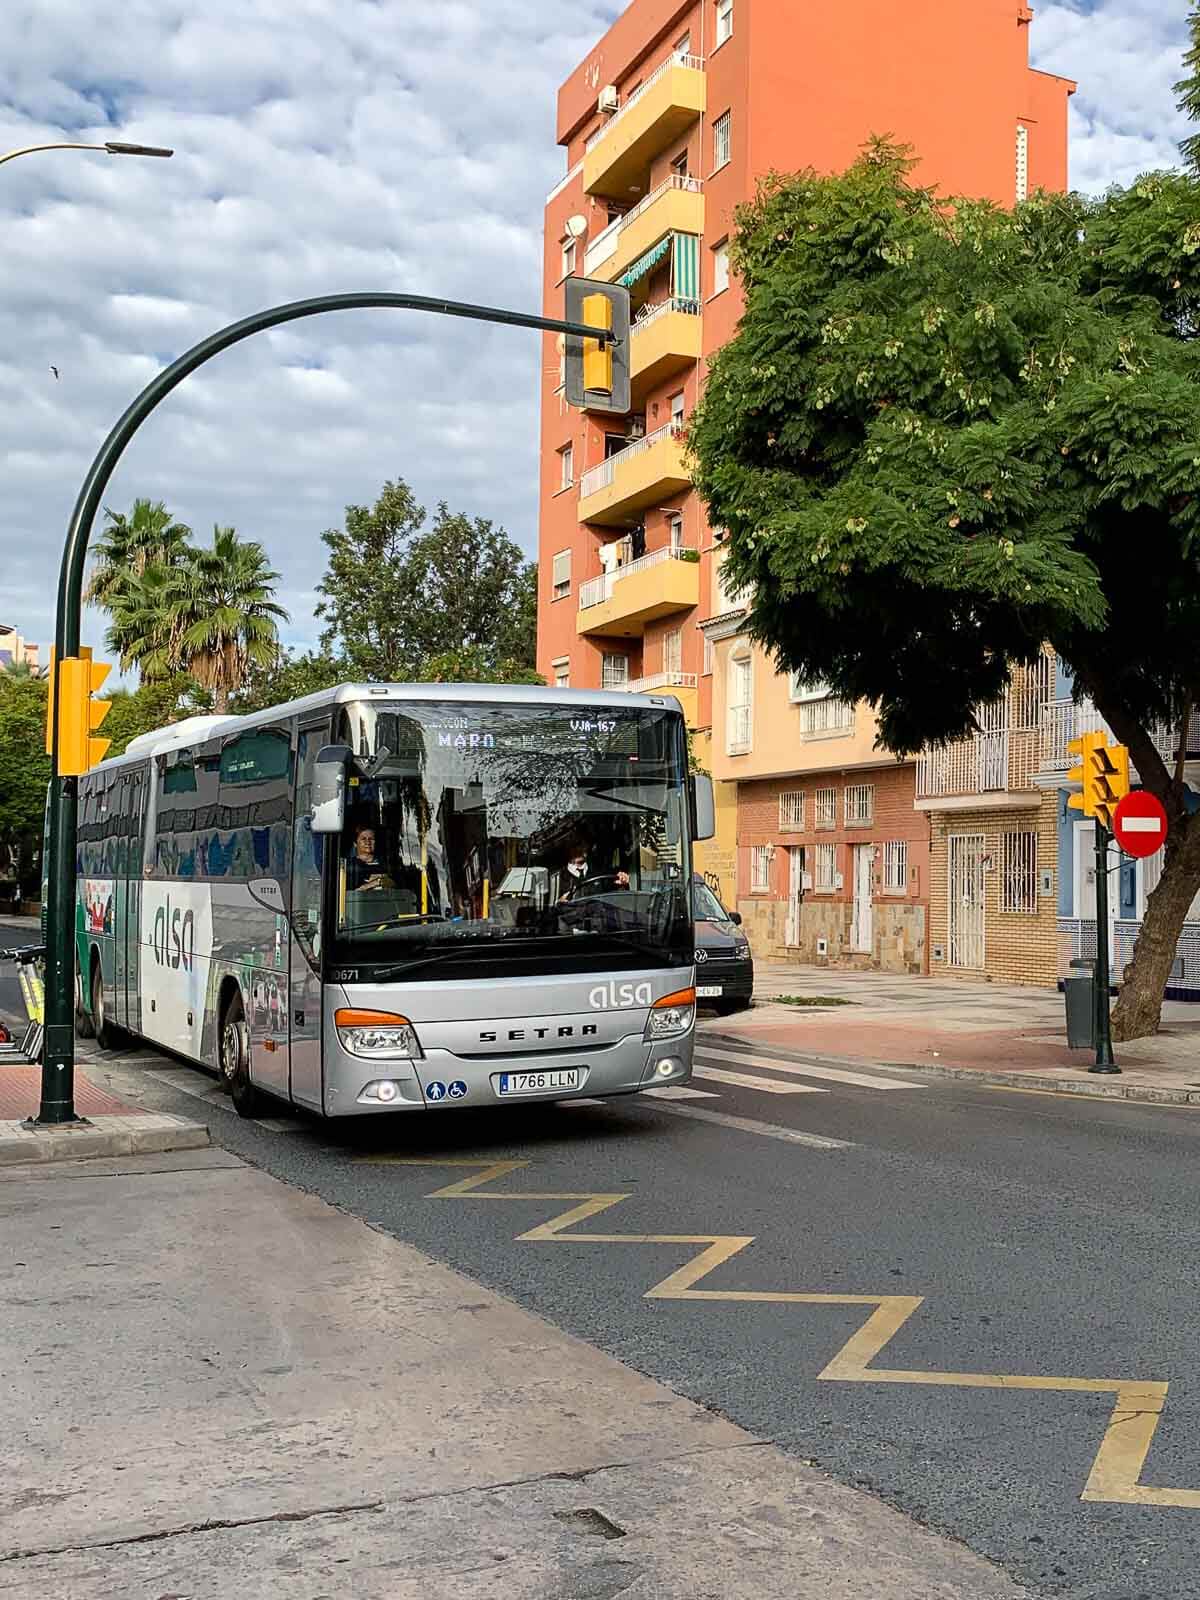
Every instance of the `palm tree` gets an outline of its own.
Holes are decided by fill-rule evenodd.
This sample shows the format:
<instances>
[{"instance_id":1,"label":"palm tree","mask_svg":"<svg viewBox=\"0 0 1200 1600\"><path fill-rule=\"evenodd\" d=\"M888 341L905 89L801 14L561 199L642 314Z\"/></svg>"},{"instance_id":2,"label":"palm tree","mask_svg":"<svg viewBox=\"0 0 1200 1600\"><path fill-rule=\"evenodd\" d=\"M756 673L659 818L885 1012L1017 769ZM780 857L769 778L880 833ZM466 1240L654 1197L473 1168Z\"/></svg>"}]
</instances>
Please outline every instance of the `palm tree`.
<instances>
[{"instance_id":1,"label":"palm tree","mask_svg":"<svg viewBox=\"0 0 1200 1600\"><path fill-rule=\"evenodd\" d=\"M105 638L109 648L118 654L122 673L136 666L141 682L160 682L177 672L180 630L178 593L183 567L154 563L145 567L140 575L128 574L119 585L114 584L106 601L110 622Z\"/></svg>"},{"instance_id":2,"label":"palm tree","mask_svg":"<svg viewBox=\"0 0 1200 1600\"><path fill-rule=\"evenodd\" d=\"M215 526L212 548L192 550L186 564L168 571L158 616L160 628L169 622L166 634L159 632L159 645L173 661L213 694L215 711L226 712L231 695L245 684L251 664L267 666L276 659L278 647L276 620L288 620L287 612L273 601L274 583L279 574L269 567L264 548L255 541L242 541L232 527Z\"/></svg>"},{"instance_id":3,"label":"palm tree","mask_svg":"<svg viewBox=\"0 0 1200 1600\"><path fill-rule=\"evenodd\" d=\"M94 548L92 573L84 599L111 611L113 601L121 596L132 579L141 579L150 566L175 567L185 559L191 534L187 526L174 520L163 503L137 498L128 515L105 508L106 526Z\"/></svg>"}]
</instances>

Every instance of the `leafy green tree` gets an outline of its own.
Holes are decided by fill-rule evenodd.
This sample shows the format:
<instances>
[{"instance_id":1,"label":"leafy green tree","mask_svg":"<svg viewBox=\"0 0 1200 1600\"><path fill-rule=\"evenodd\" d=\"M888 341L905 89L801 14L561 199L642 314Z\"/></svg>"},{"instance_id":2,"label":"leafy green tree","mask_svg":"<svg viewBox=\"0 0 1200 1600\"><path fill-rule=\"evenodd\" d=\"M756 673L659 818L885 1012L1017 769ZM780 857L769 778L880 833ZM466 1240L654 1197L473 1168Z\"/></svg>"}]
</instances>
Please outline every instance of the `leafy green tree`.
<instances>
[{"instance_id":1,"label":"leafy green tree","mask_svg":"<svg viewBox=\"0 0 1200 1600\"><path fill-rule=\"evenodd\" d=\"M1191 45L1185 55L1184 62L1188 74L1174 86L1180 97L1180 108L1192 122L1200 121L1200 5L1193 5L1187 23ZM1186 164L1193 173L1200 173L1200 134L1193 134L1184 140L1181 147Z\"/></svg>"},{"instance_id":2,"label":"leafy green tree","mask_svg":"<svg viewBox=\"0 0 1200 1600\"><path fill-rule=\"evenodd\" d=\"M12 848L26 865L41 847L47 787L50 775L50 760L44 753L48 693L46 681L34 675L0 671L0 842Z\"/></svg>"},{"instance_id":3,"label":"leafy green tree","mask_svg":"<svg viewBox=\"0 0 1200 1600\"><path fill-rule=\"evenodd\" d=\"M909 186L906 152L877 141L845 175L771 177L739 215L734 264L746 287L746 311L737 337L716 356L690 435L698 484L713 523L729 530L731 578L752 597L751 630L781 668L828 681L837 695L877 707L885 745L901 753L971 732L977 706L999 695L1013 666L1031 663L1048 640L1131 753L1143 782L1164 801L1172 823L1163 877L1151 900L1114 1022L1118 1038L1154 1032L1180 929L1200 882L1200 820L1189 814L1181 762L1164 763L1151 736L1158 725L1180 726L1200 699L1200 348L1200 178L1156 174L1097 199L1039 195L1011 212Z\"/></svg>"},{"instance_id":4,"label":"leafy green tree","mask_svg":"<svg viewBox=\"0 0 1200 1600\"><path fill-rule=\"evenodd\" d=\"M172 642L169 659L213 695L214 711L227 712L230 698L245 683L251 662L263 665L277 659L277 620L287 620L287 613L272 599L278 573L271 568L261 544L240 539L233 527L215 526L212 547L192 550L186 563L168 572L163 601L170 620Z\"/></svg>"},{"instance_id":5,"label":"leafy green tree","mask_svg":"<svg viewBox=\"0 0 1200 1600\"><path fill-rule=\"evenodd\" d=\"M347 506L344 530L330 530L322 536L329 550L328 570L317 591L323 596L316 613L324 619L323 649L347 663L349 677L373 681L419 680L433 675L429 664L457 657L472 664L489 682L533 667L536 635L536 572L504 530L489 521L451 513L444 503L439 504L431 525L405 482L387 482L374 507Z\"/></svg>"},{"instance_id":6,"label":"leafy green tree","mask_svg":"<svg viewBox=\"0 0 1200 1600\"><path fill-rule=\"evenodd\" d=\"M99 732L110 740L109 758L123 754L131 740L143 734L167 727L186 716L195 714L199 708L194 701L192 683L184 676L176 674L164 680L143 683L135 690L117 688L108 695L112 706Z\"/></svg>"},{"instance_id":7,"label":"leafy green tree","mask_svg":"<svg viewBox=\"0 0 1200 1600\"><path fill-rule=\"evenodd\" d=\"M298 699L349 680L353 675L344 661L323 653L296 653L280 649L272 661L262 664L251 663L246 682L233 699L231 709L238 714L246 714Z\"/></svg>"},{"instance_id":8,"label":"leafy green tree","mask_svg":"<svg viewBox=\"0 0 1200 1600\"><path fill-rule=\"evenodd\" d=\"M525 684L545 686L545 679L534 667L510 657L499 658L473 646L456 650L448 650L427 658L421 665L414 681L461 683Z\"/></svg>"}]
</instances>

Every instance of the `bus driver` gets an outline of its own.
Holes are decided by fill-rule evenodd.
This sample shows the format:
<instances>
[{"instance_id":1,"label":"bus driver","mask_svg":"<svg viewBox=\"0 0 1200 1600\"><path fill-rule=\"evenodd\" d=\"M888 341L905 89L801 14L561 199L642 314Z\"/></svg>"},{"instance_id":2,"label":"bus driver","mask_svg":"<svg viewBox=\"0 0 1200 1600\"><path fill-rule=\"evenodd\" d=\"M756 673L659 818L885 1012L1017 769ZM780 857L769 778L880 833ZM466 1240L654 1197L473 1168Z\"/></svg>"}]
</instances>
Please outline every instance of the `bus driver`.
<instances>
[{"instance_id":1,"label":"bus driver","mask_svg":"<svg viewBox=\"0 0 1200 1600\"><path fill-rule=\"evenodd\" d=\"M392 881L383 870L383 866L376 854L376 832L371 824L360 824L355 831L353 852L347 863L347 888L349 892L374 891L393 887Z\"/></svg>"}]
</instances>

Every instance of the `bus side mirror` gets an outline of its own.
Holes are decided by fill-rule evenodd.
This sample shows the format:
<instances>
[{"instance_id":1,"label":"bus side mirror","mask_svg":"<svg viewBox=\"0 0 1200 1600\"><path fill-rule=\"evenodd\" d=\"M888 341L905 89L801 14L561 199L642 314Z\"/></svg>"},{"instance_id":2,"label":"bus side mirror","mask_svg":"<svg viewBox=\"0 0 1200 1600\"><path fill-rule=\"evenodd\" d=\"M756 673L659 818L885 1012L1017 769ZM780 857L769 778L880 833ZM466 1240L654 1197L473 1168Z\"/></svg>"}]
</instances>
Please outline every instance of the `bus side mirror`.
<instances>
[{"instance_id":1,"label":"bus side mirror","mask_svg":"<svg viewBox=\"0 0 1200 1600\"><path fill-rule=\"evenodd\" d=\"M705 840L713 838L716 832L715 804L712 778L706 774L697 774L691 778L693 821L693 837L697 840Z\"/></svg>"},{"instance_id":2,"label":"bus side mirror","mask_svg":"<svg viewBox=\"0 0 1200 1600\"><path fill-rule=\"evenodd\" d=\"M319 751L313 772L311 818L311 826L314 834L341 834L345 823L345 791L347 765L353 754L347 745L325 746Z\"/></svg>"}]
</instances>

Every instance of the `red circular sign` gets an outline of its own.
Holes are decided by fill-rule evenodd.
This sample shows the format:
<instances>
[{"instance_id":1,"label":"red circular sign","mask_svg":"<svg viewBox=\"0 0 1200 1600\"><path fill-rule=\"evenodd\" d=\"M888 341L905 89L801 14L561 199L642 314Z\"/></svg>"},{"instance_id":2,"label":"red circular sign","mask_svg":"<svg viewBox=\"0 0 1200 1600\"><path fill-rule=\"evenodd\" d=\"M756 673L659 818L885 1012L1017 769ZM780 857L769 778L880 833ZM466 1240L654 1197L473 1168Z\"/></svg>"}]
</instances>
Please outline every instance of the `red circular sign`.
<instances>
[{"instance_id":1,"label":"red circular sign","mask_svg":"<svg viewBox=\"0 0 1200 1600\"><path fill-rule=\"evenodd\" d=\"M1162 805L1156 797L1147 791L1139 790L1130 792L1120 800L1113 815L1113 830L1115 839L1125 853L1134 857L1150 857L1165 844L1167 835L1167 815Z\"/></svg>"}]
</instances>

